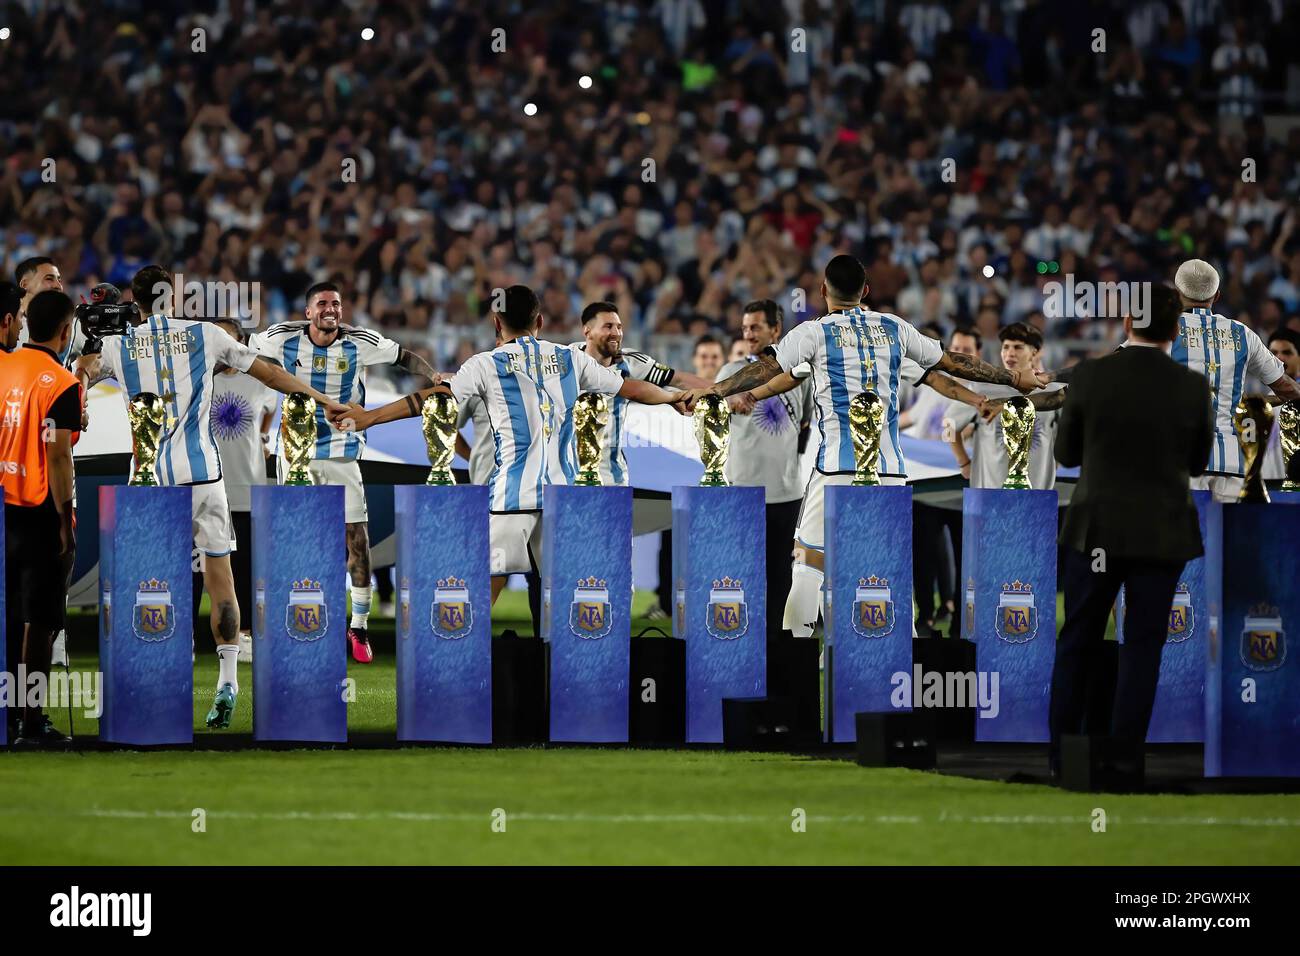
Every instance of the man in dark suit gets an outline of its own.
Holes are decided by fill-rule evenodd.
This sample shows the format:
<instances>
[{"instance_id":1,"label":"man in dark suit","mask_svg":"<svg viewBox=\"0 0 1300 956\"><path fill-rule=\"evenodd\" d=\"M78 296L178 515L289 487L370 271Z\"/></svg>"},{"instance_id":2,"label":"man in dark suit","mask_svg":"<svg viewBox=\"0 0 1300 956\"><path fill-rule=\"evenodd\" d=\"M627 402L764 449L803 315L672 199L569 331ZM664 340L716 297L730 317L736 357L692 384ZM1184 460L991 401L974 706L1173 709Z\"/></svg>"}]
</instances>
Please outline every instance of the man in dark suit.
<instances>
[{"instance_id":1,"label":"man in dark suit","mask_svg":"<svg viewBox=\"0 0 1300 956\"><path fill-rule=\"evenodd\" d=\"M1125 642L1121 648L1110 735L1118 751L1135 761L1147 737L1172 598L1186 562L1204 553L1188 479L1205 471L1215 430L1207 378L1173 360L1166 351L1176 334L1181 305L1175 290L1160 285L1152 290L1146 325L1126 317L1127 347L1076 367L1060 418L1054 454L1062 466L1082 468L1060 533L1066 618L1056 649L1050 710L1050 763L1054 776L1059 770L1061 736L1082 732L1089 672L1101 649L1107 620L1121 585L1126 585Z\"/></svg>"}]
</instances>

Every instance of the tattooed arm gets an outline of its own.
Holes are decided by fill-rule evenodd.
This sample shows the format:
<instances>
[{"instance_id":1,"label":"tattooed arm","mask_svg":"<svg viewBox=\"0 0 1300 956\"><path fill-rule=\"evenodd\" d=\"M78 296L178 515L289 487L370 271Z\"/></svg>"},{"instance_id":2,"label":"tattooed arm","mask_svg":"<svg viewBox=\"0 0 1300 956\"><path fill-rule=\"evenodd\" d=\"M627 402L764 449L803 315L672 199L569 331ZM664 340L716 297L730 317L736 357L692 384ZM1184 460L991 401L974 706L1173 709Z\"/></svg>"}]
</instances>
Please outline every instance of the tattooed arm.
<instances>
[{"instance_id":1,"label":"tattooed arm","mask_svg":"<svg viewBox=\"0 0 1300 956\"><path fill-rule=\"evenodd\" d=\"M1056 390L1032 393L1027 397L1037 411L1050 411L1060 409L1065 403L1068 387L1063 387ZM988 401L980 414L983 421L990 422L999 415L1005 403L1003 399Z\"/></svg>"},{"instance_id":2,"label":"tattooed arm","mask_svg":"<svg viewBox=\"0 0 1300 956\"><path fill-rule=\"evenodd\" d=\"M968 389L949 376L940 374L934 374L925 376L923 384L928 385L940 394L950 399L958 401L971 406L978 410L982 409L986 401L985 397L978 394Z\"/></svg>"},{"instance_id":3,"label":"tattooed arm","mask_svg":"<svg viewBox=\"0 0 1300 956\"><path fill-rule=\"evenodd\" d=\"M765 351L757 356L756 360L745 365L731 376L708 387L691 389L684 393L681 400L685 409L690 410L698 399L706 394L713 394L722 397L727 397L737 393L748 392L766 383L782 372L781 367L774 354Z\"/></svg>"},{"instance_id":4,"label":"tattooed arm","mask_svg":"<svg viewBox=\"0 0 1300 956\"><path fill-rule=\"evenodd\" d=\"M993 366L975 357L950 351L945 351L940 361L935 367L963 379L1011 386L1024 393L1029 393L1045 384L1034 372L1018 370L1013 371Z\"/></svg>"},{"instance_id":5,"label":"tattooed arm","mask_svg":"<svg viewBox=\"0 0 1300 956\"><path fill-rule=\"evenodd\" d=\"M410 372L425 377L434 385L442 384L442 378L422 356L405 348L400 347L397 360L393 364Z\"/></svg>"},{"instance_id":6,"label":"tattooed arm","mask_svg":"<svg viewBox=\"0 0 1300 956\"><path fill-rule=\"evenodd\" d=\"M82 355L76 362L74 372L81 382L84 392L88 392L94 385L112 376L112 371L108 364L102 360L101 353Z\"/></svg>"},{"instance_id":7,"label":"tattooed arm","mask_svg":"<svg viewBox=\"0 0 1300 956\"><path fill-rule=\"evenodd\" d=\"M451 389L444 385L438 385L405 396L377 409L367 410L355 403L345 406L340 410L327 412L329 420L342 431L360 431L379 424L420 416L425 399L434 394L451 394Z\"/></svg>"}]
</instances>

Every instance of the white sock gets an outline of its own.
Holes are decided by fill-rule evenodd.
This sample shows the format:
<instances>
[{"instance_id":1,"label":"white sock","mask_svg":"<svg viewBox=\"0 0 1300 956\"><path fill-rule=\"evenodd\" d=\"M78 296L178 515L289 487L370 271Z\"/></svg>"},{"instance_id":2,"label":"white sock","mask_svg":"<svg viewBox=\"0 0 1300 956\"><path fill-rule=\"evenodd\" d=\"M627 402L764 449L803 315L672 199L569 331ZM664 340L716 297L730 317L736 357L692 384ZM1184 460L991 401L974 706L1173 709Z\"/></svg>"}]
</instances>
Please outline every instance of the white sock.
<instances>
[{"instance_id":1,"label":"white sock","mask_svg":"<svg viewBox=\"0 0 1300 956\"><path fill-rule=\"evenodd\" d=\"M237 694L239 689L237 674L238 644L220 644L216 647L219 663L218 689L226 683L230 683Z\"/></svg>"},{"instance_id":2,"label":"white sock","mask_svg":"<svg viewBox=\"0 0 1300 956\"><path fill-rule=\"evenodd\" d=\"M797 638L811 637L817 620L821 604L823 572L805 564L794 564L792 571L792 585L784 611L783 628L791 631L792 635Z\"/></svg>"},{"instance_id":3,"label":"white sock","mask_svg":"<svg viewBox=\"0 0 1300 956\"><path fill-rule=\"evenodd\" d=\"M350 586L352 607L350 626L354 628L366 628L371 607L371 600L372 590L370 586L362 587Z\"/></svg>"}]
</instances>

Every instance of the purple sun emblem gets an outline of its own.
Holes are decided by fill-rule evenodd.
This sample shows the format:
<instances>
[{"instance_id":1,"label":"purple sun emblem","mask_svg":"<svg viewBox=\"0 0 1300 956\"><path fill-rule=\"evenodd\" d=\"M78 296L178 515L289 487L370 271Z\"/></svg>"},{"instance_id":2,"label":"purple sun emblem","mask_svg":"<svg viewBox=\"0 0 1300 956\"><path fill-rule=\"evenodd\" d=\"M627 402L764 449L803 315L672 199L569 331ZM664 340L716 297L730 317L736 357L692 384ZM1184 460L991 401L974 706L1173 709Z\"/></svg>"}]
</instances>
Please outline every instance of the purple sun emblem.
<instances>
[{"instance_id":1,"label":"purple sun emblem","mask_svg":"<svg viewBox=\"0 0 1300 956\"><path fill-rule=\"evenodd\" d=\"M252 411L249 402L243 397L234 393L222 393L215 397L211 409L211 420L214 433L218 438L229 441L241 437L248 431L252 421Z\"/></svg>"},{"instance_id":2,"label":"purple sun emblem","mask_svg":"<svg viewBox=\"0 0 1300 956\"><path fill-rule=\"evenodd\" d=\"M773 435L781 433L790 424L790 417L784 402L779 398L774 397L760 401L755 407L752 414L755 422L759 428Z\"/></svg>"}]
</instances>

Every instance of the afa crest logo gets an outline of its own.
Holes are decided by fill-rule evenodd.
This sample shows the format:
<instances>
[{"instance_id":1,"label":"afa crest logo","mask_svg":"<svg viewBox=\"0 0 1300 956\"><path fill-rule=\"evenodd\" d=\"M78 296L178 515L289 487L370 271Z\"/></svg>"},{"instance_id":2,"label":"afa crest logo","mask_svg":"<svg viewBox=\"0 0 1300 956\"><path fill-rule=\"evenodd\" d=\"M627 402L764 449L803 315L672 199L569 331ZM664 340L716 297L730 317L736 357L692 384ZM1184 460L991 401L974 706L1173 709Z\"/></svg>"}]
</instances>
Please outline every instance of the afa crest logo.
<instances>
[{"instance_id":1,"label":"afa crest logo","mask_svg":"<svg viewBox=\"0 0 1300 956\"><path fill-rule=\"evenodd\" d=\"M857 634L865 638L882 638L892 633L895 623L895 608L888 579L872 576L859 578L852 618L852 627Z\"/></svg>"},{"instance_id":2,"label":"afa crest logo","mask_svg":"<svg viewBox=\"0 0 1300 956\"><path fill-rule=\"evenodd\" d=\"M152 642L160 642L172 637L175 631L176 623L170 588L168 582L151 579L139 583L132 618L133 631L139 639Z\"/></svg>"},{"instance_id":3,"label":"afa crest logo","mask_svg":"<svg viewBox=\"0 0 1300 956\"><path fill-rule=\"evenodd\" d=\"M1166 643L1181 643L1191 638L1195 630L1195 620L1190 591L1186 583L1180 582L1175 592L1169 615Z\"/></svg>"},{"instance_id":4,"label":"afa crest logo","mask_svg":"<svg viewBox=\"0 0 1300 956\"><path fill-rule=\"evenodd\" d=\"M1240 653L1242 661L1248 669L1258 672L1266 672L1278 670L1286 659L1286 643L1282 620L1277 607L1261 603L1251 608L1245 619L1241 638Z\"/></svg>"},{"instance_id":5,"label":"afa crest logo","mask_svg":"<svg viewBox=\"0 0 1300 956\"><path fill-rule=\"evenodd\" d=\"M715 579L712 583L706 617L706 629L711 637L721 640L735 640L744 636L748 627L748 616L742 580L725 577L720 580Z\"/></svg>"},{"instance_id":6,"label":"afa crest logo","mask_svg":"<svg viewBox=\"0 0 1300 956\"><path fill-rule=\"evenodd\" d=\"M290 637L298 641L307 642L315 641L324 635L328 626L328 617L325 599L320 582L306 578L292 582L286 614L286 629Z\"/></svg>"},{"instance_id":7,"label":"afa crest logo","mask_svg":"<svg viewBox=\"0 0 1300 956\"><path fill-rule=\"evenodd\" d=\"M431 611L431 627L434 634L440 638L451 640L461 639L468 636L472 630L473 614L465 579L451 576L437 581Z\"/></svg>"},{"instance_id":8,"label":"afa crest logo","mask_svg":"<svg viewBox=\"0 0 1300 956\"><path fill-rule=\"evenodd\" d=\"M1038 616L1031 584L1017 581L1002 584L1000 596L995 618L995 632L1000 639L1009 643L1027 643L1036 637L1038 625Z\"/></svg>"},{"instance_id":9,"label":"afa crest logo","mask_svg":"<svg viewBox=\"0 0 1300 956\"><path fill-rule=\"evenodd\" d=\"M571 603L569 621L571 632L579 638L593 640L602 638L608 635L612 629L612 619L606 580L589 576L586 580L578 579Z\"/></svg>"}]
</instances>

